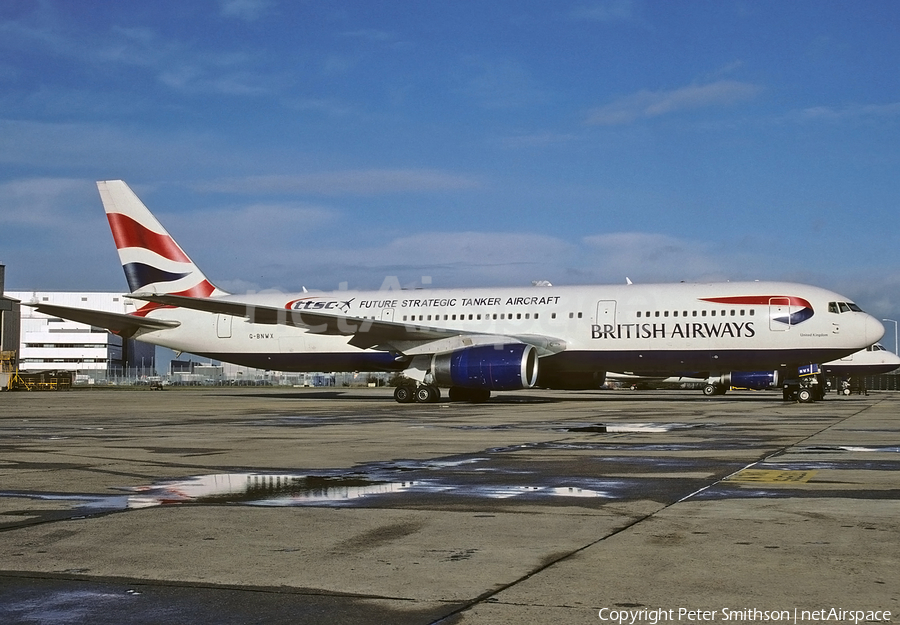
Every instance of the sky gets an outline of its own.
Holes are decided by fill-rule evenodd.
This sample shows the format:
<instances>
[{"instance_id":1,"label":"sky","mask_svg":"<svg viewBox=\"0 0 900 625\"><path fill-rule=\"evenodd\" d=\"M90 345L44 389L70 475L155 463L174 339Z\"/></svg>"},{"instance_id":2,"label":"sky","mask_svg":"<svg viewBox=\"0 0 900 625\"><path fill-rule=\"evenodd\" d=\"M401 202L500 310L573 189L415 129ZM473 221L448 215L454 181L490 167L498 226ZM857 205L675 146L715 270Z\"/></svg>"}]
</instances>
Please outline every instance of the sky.
<instances>
[{"instance_id":1,"label":"sky","mask_svg":"<svg viewBox=\"0 0 900 625\"><path fill-rule=\"evenodd\" d=\"M832 1L458 0L451 2L254 0L132 1L6 0L0 4L0 263L6 264L6 290L128 290L96 190L96 180L124 179L215 284L229 292L364 289L393 284L445 287L530 285L536 279L556 285L721 280L792 280L836 290L880 318L900 319L900 36L900 4L893 0L853 3Z\"/></svg>"}]
</instances>

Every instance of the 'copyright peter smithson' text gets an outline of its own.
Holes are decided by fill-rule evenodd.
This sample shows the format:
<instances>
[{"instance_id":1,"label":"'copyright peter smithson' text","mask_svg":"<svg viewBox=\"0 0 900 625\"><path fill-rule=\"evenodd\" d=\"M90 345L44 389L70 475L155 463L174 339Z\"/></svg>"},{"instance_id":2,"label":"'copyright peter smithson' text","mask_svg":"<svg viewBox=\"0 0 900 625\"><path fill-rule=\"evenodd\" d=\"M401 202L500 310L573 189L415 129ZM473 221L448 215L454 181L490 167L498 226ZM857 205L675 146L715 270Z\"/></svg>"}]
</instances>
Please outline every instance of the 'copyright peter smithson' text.
<instances>
[{"instance_id":1,"label":"'copyright peter smithson' text","mask_svg":"<svg viewBox=\"0 0 900 625\"><path fill-rule=\"evenodd\" d=\"M734 609L724 608L713 610L694 610L685 608L669 609L647 609L635 610L602 608L597 615L603 621L614 622L620 625L634 625L643 624L656 625L669 622L710 622L714 621L727 622L785 622L790 623L813 622L851 622L857 625L862 622L890 622L892 617L891 610L849 610L837 608L825 608L814 610L807 610L796 608L789 610Z\"/></svg>"}]
</instances>

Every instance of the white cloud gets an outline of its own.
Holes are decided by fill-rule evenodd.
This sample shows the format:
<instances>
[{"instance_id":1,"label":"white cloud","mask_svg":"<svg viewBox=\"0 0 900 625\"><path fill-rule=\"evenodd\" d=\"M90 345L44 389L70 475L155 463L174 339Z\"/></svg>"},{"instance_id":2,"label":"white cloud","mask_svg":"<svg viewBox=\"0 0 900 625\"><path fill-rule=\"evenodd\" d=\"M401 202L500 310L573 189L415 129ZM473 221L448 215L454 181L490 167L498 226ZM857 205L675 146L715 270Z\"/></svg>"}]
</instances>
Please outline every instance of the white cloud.
<instances>
[{"instance_id":1,"label":"white cloud","mask_svg":"<svg viewBox=\"0 0 900 625\"><path fill-rule=\"evenodd\" d=\"M269 8L272 4L270 0L220 0L221 14L225 17L242 19L248 21L253 21L260 18Z\"/></svg>"},{"instance_id":2,"label":"white cloud","mask_svg":"<svg viewBox=\"0 0 900 625\"><path fill-rule=\"evenodd\" d=\"M632 19L634 14L634 3L630 0L608 0L600 2L596 2L592 4L588 4L577 7L570 11L570 16L575 19L602 22L607 23L614 22L627 21Z\"/></svg>"},{"instance_id":3,"label":"white cloud","mask_svg":"<svg viewBox=\"0 0 900 625\"><path fill-rule=\"evenodd\" d=\"M794 112L790 117L803 121L834 121L851 120L880 119L900 116L900 102L878 105L852 105L841 108L822 106L811 107Z\"/></svg>"},{"instance_id":4,"label":"white cloud","mask_svg":"<svg viewBox=\"0 0 900 625\"><path fill-rule=\"evenodd\" d=\"M465 95L475 100L484 108L494 109L520 108L544 103L549 98L524 66L517 61L506 59L489 59L473 57L467 60L466 67L473 71L463 79L465 83L460 90Z\"/></svg>"},{"instance_id":5,"label":"white cloud","mask_svg":"<svg viewBox=\"0 0 900 625\"><path fill-rule=\"evenodd\" d=\"M723 80L701 85L692 85L672 90L652 91L644 90L619 98L608 104L591 110L586 123L593 125L618 125L627 124L642 118L650 118L681 111L717 106L724 106L751 99L761 91L761 87L752 84L729 80Z\"/></svg>"},{"instance_id":6,"label":"white cloud","mask_svg":"<svg viewBox=\"0 0 900 625\"><path fill-rule=\"evenodd\" d=\"M583 242L594 257L604 265L605 273L626 276L646 275L668 280L695 279L704 276L717 275L724 271L735 270L734 264L717 257L710 245L695 241L681 240L664 234L640 232L622 232L583 237Z\"/></svg>"},{"instance_id":7,"label":"white cloud","mask_svg":"<svg viewBox=\"0 0 900 625\"><path fill-rule=\"evenodd\" d=\"M43 228L67 228L77 222L83 221L82 211L71 209L73 197L77 198L76 205L80 204L91 190L96 190L92 183L81 179L59 178L33 178L21 180L14 180L0 184L0 224L7 226L35 226Z\"/></svg>"},{"instance_id":8,"label":"white cloud","mask_svg":"<svg viewBox=\"0 0 900 625\"><path fill-rule=\"evenodd\" d=\"M367 169L292 175L270 175L223 179L197 184L193 187L200 191L248 193L309 193L327 195L372 195L457 189L471 189L480 187L482 183L478 177L428 169Z\"/></svg>"}]
</instances>

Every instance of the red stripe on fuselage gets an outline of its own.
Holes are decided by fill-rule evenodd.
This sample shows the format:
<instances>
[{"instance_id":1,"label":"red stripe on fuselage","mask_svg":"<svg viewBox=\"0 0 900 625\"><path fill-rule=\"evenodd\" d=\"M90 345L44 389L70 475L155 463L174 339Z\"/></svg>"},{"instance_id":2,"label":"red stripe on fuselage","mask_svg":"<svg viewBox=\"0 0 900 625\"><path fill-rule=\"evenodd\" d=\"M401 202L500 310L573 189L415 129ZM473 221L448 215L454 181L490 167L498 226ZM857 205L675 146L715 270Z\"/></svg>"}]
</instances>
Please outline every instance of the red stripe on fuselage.
<instances>
[{"instance_id":1,"label":"red stripe on fuselage","mask_svg":"<svg viewBox=\"0 0 900 625\"><path fill-rule=\"evenodd\" d=\"M123 214L110 212L107 216L117 249L130 248L146 248L167 259L180 262L191 262L170 236L159 234L148 229L131 218Z\"/></svg>"},{"instance_id":2,"label":"red stripe on fuselage","mask_svg":"<svg viewBox=\"0 0 900 625\"><path fill-rule=\"evenodd\" d=\"M699 298L703 301L726 304L751 305L769 305L770 303L776 305L784 305L784 300L788 300L788 305L801 307L812 308L811 303L803 298L793 296L771 295L756 295L752 296L743 296L708 298Z\"/></svg>"}]
</instances>

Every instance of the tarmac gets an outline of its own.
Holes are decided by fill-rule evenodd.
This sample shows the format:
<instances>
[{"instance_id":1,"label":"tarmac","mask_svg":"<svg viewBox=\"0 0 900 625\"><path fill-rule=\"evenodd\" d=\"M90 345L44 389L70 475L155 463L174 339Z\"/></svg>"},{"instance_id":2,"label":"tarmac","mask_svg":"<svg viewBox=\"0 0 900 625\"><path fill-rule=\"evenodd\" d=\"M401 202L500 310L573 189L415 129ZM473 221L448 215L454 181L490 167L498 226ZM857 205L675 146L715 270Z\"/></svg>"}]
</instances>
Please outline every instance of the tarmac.
<instances>
[{"instance_id":1,"label":"tarmac","mask_svg":"<svg viewBox=\"0 0 900 625\"><path fill-rule=\"evenodd\" d=\"M877 392L805 404L782 402L780 393L743 391L706 399L699 391L526 391L498 394L487 403L396 404L389 389L200 388L177 390L75 390L66 392L0 393L0 623L267 623L394 623L398 624L629 623L891 622L900 619L900 393Z\"/></svg>"}]
</instances>

